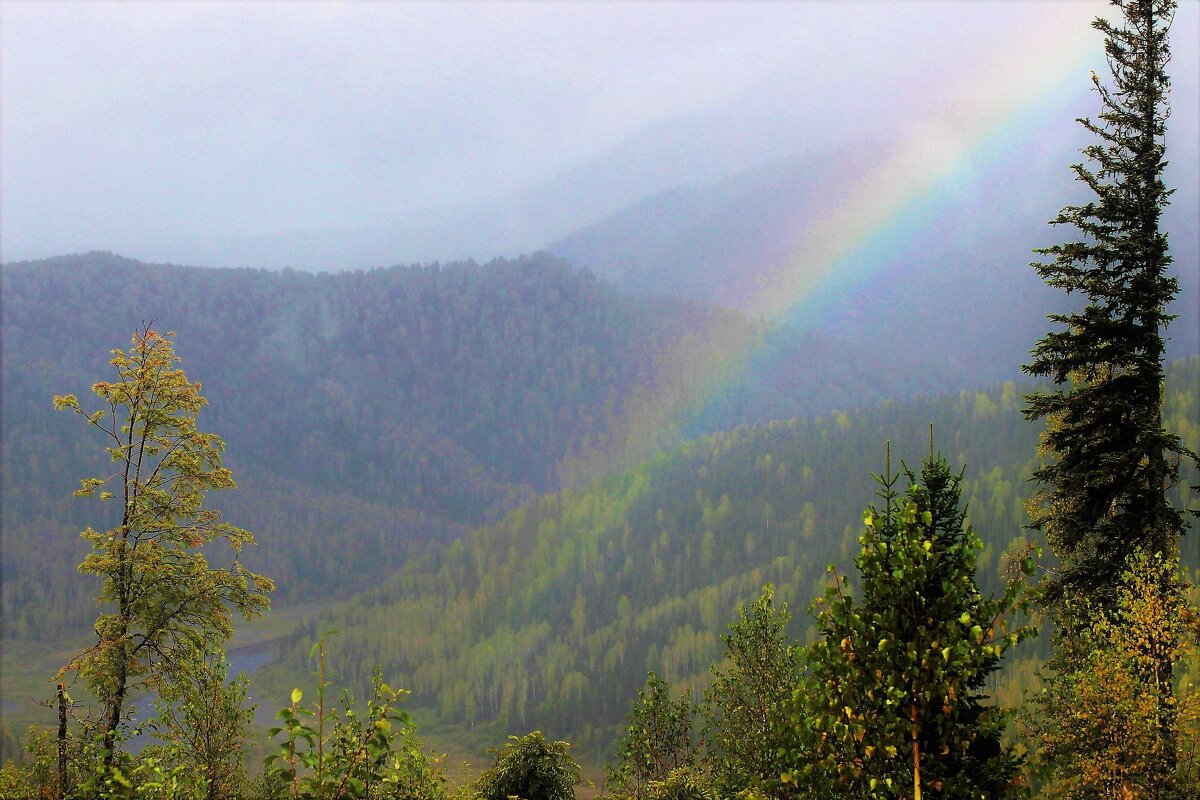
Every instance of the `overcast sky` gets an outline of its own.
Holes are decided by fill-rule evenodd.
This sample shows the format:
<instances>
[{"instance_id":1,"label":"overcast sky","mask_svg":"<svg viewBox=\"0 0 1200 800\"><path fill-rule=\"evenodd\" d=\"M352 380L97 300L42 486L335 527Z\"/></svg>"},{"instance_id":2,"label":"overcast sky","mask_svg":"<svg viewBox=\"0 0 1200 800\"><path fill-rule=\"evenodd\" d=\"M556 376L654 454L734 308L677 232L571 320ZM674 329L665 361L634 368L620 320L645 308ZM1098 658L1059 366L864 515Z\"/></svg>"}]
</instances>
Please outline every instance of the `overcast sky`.
<instances>
[{"instance_id":1,"label":"overcast sky","mask_svg":"<svg viewBox=\"0 0 1200 800\"><path fill-rule=\"evenodd\" d=\"M1087 22L1105 3L1020 2L686 3L117 3L5 2L0 5L3 257L9 260L111 245L135 236L240 235L374 224L406 211L510 194L596 156L662 120L717 111L750 97L789 103L809 93L846 107L811 121L814 136L835 136L855 125L855 98L887 95L897 106L926 103L1037 26L1062 28L1065 36L1094 36ZM1187 21L1175 47L1195 48L1195 2L1185 0Z\"/></svg>"}]
</instances>

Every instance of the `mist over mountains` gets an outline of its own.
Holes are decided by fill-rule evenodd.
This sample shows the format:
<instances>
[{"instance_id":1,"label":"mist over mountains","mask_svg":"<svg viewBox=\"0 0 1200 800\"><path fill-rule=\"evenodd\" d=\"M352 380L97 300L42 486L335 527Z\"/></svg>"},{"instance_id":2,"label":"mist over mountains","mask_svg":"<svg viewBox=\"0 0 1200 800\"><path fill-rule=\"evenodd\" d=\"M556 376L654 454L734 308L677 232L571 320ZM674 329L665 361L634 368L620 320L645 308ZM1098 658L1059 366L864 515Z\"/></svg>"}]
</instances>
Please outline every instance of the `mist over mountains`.
<instances>
[{"instance_id":1,"label":"mist over mountains","mask_svg":"<svg viewBox=\"0 0 1200 800\"><path fill-rule=\"evenodd\" d=\"M791 114L770 111L765 98L750 96L731 109L659 122L607 152L508 196L407 213L387 224L247 237L214 236L138 242L124 255L188 264L338 271L412 263L509 257L543 248L635 295L666 295L758 314L754 299L775 290L779 273L799 269L813 272L814 290L794 296L780 324L857 346L871 345L889 362L901 345L936 372L940 363L975 384L1012 377L1057 298L1028 267L1032 247L1054 241L1046 222L1081 192L1067 168L1084 138L1079 126L1062 117L1021 116L1005 131L950 163L929 190L859 242L836 264L813 262L806 247L885 165L898 143L918 135L912 124L852 140L819 132L805 140L805 119L821 110L801 106ZM1164 217L1183 290L1169 350L1174 358L1195 353L1200 344L1200 242L1195 221L1200 211L1200 167L1196 149L1182 146L1197 131L1192 106L1183 101L1173 123L1168 183L1177 189ZM1087 91L1054 100L1073 114L1090 114L1095 101ZM908 336L914 317L939 336ZM1196 82L1185 71L1176 88L1181 93Z\"/></svg>"},{"instance_id":2,"label":"mist over mountains","mask_svg":"<svg viewBox=\"0 0 1200 800\"><path fill-rule=\"evenodd\" d=\"M418 722L466 749L535 726L575 741L593 764L606 757L648 669L695 697L707 686L727 622L769 581L792 610L792 640L812 636L804 609L825 584L827 562L850 565L876 471L941 451L965 474L962 497L983 541L977 582L996 589L1004 551L1042 540L1025 527L1041 427L1026 420L1022 366L1053 315L1083 300L1045 285L1030 266L1034 250L1076 235L1046 222L1088 193L1070 172L1089 136L1072 118L1097 112L1083 65L1104 60L1079 4L898 4L857 5L782 4L729 8L715 4L451 6L448 18L421 4L246 6L227 36L233 6L167 6L134 20L121 9L20 6L20 37L4 33L4 219L0 235L0 668L0 759L17 756L25 724L45 722L47 678L94 630L98 581L76 568L87 549L79 531L118 527L121 509L72 496L81 479L112 469L101 437L53 407L51 397L70 392L94 410L92 385L111 376L110 353L149 325L172 334L181 367L208 400L197 425L222 437L237 491L210 491L205 501L259 541L239 554L203 551L213 566L237 561L277 582L274 613L255 633L255 701L269 707L310 678L314 639L335 628L323 666L362 698L376 666L407 690ZM1163 420L1186 445L1200 450L1200 61L1188 34L1199 26L1197 4L1181 9L1165 181L1174 191L1162 220L1180 287L1168 336ZM1013 701L1050 645L1041 643L988 685ZM1169 501L1195 511L1196 470L1186 464ZM1185 539L1184 567L1200 567L1195 533ZM1066 34L1045 21L1082 21Z\"/></svg>"}]
</instances>

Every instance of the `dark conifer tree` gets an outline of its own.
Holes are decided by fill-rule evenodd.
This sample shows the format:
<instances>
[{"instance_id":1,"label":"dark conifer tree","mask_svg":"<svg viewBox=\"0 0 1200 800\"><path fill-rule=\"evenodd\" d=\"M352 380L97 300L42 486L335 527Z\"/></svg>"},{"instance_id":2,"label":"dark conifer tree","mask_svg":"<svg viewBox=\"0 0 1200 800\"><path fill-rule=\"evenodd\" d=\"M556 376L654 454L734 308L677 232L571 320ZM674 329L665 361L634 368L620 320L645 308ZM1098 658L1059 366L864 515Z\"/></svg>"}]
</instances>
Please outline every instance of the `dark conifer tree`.
<instances>
[{"instance_id":1,"label":"dark conifer tree","mask_svg":"<svg viewBox=\"0 0 1200 800\"><path fill-rule=\"evenodd\" d=\"M1034 474L1042 489L1030 505L1033 526L1043 531L1062 567L1046 585L1046 603L1057 606L1066 594L1080 592L1101 607L1112 607L1128 555L1139 548L1168 555L1176 553L1184 525L1183 513L1169 504L1166 491L1177 482L1179 458L1193 455L1162 424L1164 329L1172 317L1166 310L1179 285L1167 272L1171 259L1159 218L1171 192L1163 183L1170 50L1167 37L1176 4L1173 0L1112 0L1122 18L1117 24L1098 17L1092 24L1105 35L1111 84L1093 74L1093 85L1102 105L1098 120L1078 120L1098 141L1082 150L1089 163L1073 165L1074 173L1095 195L1087 203L1065 207L1051 223L1076 228L1070 241L1035 251L1048 259L1033 265L1047 283L1086 300L1079 310L1049 317L1059 325L1037 344L1025 372L1052 379L1061 388L1028 396L1027 418L1047 420L1042 446L1053 461Z\"/></svg>"},{"instance_id":2,"label":"dark conifer tree","mask_svg":"<svg viewBox=\"0 0 1200 800\"><path fill-rule=\"evenodd\" d=\"M1094 679L1098 652L1081 643L1095 626L1125 621L1119 602L1122 580L1137 553L1176 562L1185 525L1184 513L1169 503L1166 492L1178 482L1180 460L1197 456L1162 426L1164 330L1172 318L1167 309L1179 286L1167 272L1171 259L1159 219L1171 193L1164 184L1169 49L1168 36L1176 4L1173 0L1112 0L1120 15L1115 23L1099 18L1092 24L1104 34L1111 82L1092 76L1102 106L1098 121L1079 120L1098 140L1083 150L1089 162L1072 168L1095 196L1083 205L1066 207L1051 224L1074 226L1076 234L1072 241L1035 251L1049 259L1034 266L1046 282L1085 299L1079 311L1050 317L1060 326L1037 343L1027 373L1052 379L1061 388L1028 396L1027 418L1047 421L1041 443L1051 462L1034 474L1043 489L1030 503L1032 526L1043 531L1060 564L1045 585L1044 600L1057 626L1056 653L1042 678L1053 692ZM1155 797L1173 797L1178 733L1173 681L1178 649L1171 645L1146 651L1150 665L1138 674L1149 695L1156 698L1157 735L1154 777ZM1064 726L1078 724L1052 714L1042 717L1043 741L1053 741ZM1161 604L1179 591L1177 575L1163 569L1156 593ZM1059 752L1050 762L1077 764L1085 753ZM1125 712L1112 703L1107 710L1117 724ZM1054 696L1041 700L1043 709L1054 709Z\"/></svg>"}]
</instances>

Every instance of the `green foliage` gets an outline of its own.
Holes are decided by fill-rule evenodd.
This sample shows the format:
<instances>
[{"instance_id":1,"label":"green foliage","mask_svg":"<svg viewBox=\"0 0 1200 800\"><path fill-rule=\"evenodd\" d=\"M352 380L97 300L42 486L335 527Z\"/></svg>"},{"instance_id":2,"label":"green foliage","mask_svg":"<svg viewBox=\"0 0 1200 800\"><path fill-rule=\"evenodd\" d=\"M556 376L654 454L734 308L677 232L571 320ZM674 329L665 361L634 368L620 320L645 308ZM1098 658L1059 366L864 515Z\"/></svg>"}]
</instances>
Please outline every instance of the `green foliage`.
<instances>
[{"instance_id":1,"label":"green foliage","mask_svg":"<svg viewBox=\"0 0 1200 800\"><path fill-rule=\"evenodd\" d=\"M379 797L389 800L444 800L447 796L447 780L440 766L443 756L430 756L420 742L412 725L402 726L398 738L392 742L392 751L384 765L383 774L379 784Z\"/></svg>"},{"instance_id":2,"label":"green foliage","mask_svg":"<svg viewBox=\"0 0 1200 800\"><path fill-rule=\"evenodd\" d=\"M669 684L653 672L649 672L645 689L638 691L638 698L628 716L625 734L617 748L614 765L609 767L605 782L605 787L621 796L640 800L653 796L652 785L668 780L674 770L693 768L696 764L699 753L693 733L693 720L697 711L687 699L671 700Z\"/></svg>"},{"instance_id":3,"label":"green foliage","mask_svg":"<svg viewBox=\"0 0 1200 800\"><path fill-rule=\"evenodd\" d=\"M329 646L330 664L356 692L365 691L374 663L412 691L423 715L448 725L496 724L502 731L531 727L567 731L578 750L600 761L612 753L630 703L649 670L701 692L709 681L709 666L723 659L721 634L739 603L753 603L765 582L775 584L777 600L806 603L826 588L825 562L854 558L859 531L851 524L874 485L861 465L878 458L879 442L891 436L897 449L914 453L927 449L929 421L944 433L941 445L959 461L990 466L965 477L959 485L973 525L986 543L977 560L979 587L986 592L1002 591L1001 553L1041 539L1023 530L1029 475L1036 466L1037 431L1020 416L1021 388L1011 382L986 395L998 411L989 419L974 420L977 392L855 413L846 427L830 417L750 427L690 442L587 488L547 495L430 557L414 560L379 587L326 611L317 623L296 628L284 644L283 662L292 670L304 669L317 625L343 631ZM1200 359L1170 366L1164 417L1193 447L1200 446ZM799 614L786 631L792 640L807 641L814 635L808 619ZM1048 653L1048 637L1022 649L1025 659ZM1020 686L999 679L1008 705L1020 701ZM1182 484L1172 490L1172 502L1186 505L1189 493ZM748 532L754 537L754 551L745 548ZM270 667L260 679L278 681Z\"/></svg>"},{"instance_id":4,"label":"green foliage","mask_svg":"<svg viewBox=\"0 0 1200 800\"><path fill-rule=\"evenodd\" d=\"M446 781L436 760L425 754L405 714L395 706L405 692L392 690L377 679L361 720L348 695L344 692L342 710L327 711L322 700L314 710L300 706L301 691L294 691L292 704L278 714L285 723L272 732L282 736L279 754L268 756L265 773L249 782L241 763L250 711L243 706L247 684L243 676L229 683L223 657L210 656L192 670L190 684L176 687L171 695L158 700L159 717L150 724L150 731L159 741L134 754L123 749L119 738L142 734L141 730L118 729L117 750L107 764L103 732L72 734L66 739L67 778L61 800L228 800L243 798L258 800L360 798L364 800L446 800ZM0 800L60 799L57 775L58 742L44 730L33 728L25 740L32 759L22 766L9 763L0 772ZM319 699L328 686L320 675Z\"/></svg>"},{"instance_id":5,"label":"green foliage","mask_svg":"<svg viewBox=\"0 0 1200 800\"><path fill-rule=\"evenodd\" d=\"M473 797L483 800L574 800L576 786L584 784L579 766L570 755L571 745L564 741L548 742L540 731L534 731L522 737L510 736L503 750L493 750L496 762L479 776L473 787Z\"/></svg>"},{"instance_id":6,"label":"green foliage","mask_svg":"<svg viewBox=\"0 0 1200 800\"><path fill-rule=\"evenodd\" d=\"M996 555L1018 534L1032 436L1014 412L1015 385L995 391L821 419L748 428L682 446L600 484L543 498L437 555L415 561L385 586L329 613L346 632L331 657L359 697L367 688L375 661L417 692L431 715L450 723L497 721L509 730L534 727L585 732L592 753L608 747L629 699L648 668L701 690L722 647L720 633L730 609L752 599L766 580L779 586L779 597L811 596L822 580L815 556L821 552L850 554L856 531L835 521L862 480L860 465L885 430L920 431L930 417L952 433L950 449L961 459L994 464L994 468L962 483L976 526L988 533L988 547L979 555L980 586L995 582ZM291 546L312 576L335 581L347 572L306 536L344 515L348 525L362 527L382 553L393 544L392 516L368 517L355 497L337 506L326 492L295 483L296 495L272 494L271 504L255 512L293 520L318 517ZM1165 408L1175 429L1195 439L1195 362L1177 367ZM5 593L11 574L28 590L36 561L9 562L6 549ZM292 665L311 644L312 625L297 630L286 645ZM46 617L69 617L73 594L46 603ZM4 620L36 631L26 612L8 618ZM804 620L791 626L793 639L804 636ZM339 547L357 557L358 547L339 541ZM51 526L67 519L50 508ZM290 509L281 497L305 498ZM227 376L205 382L211 393ZM54 548L33 557L51 559Z\"/></svg>"},{"instance_id":7,"label":"green foliage","mask_svg":"<svg viewBox=\"0 0 1200 800\"><path fill-rule=\"evenodd\" d=\"M713 667L713 680L705 694L702 712L706 720L703 735L715 790L721 797L731 797L746 789L776 781L785 768L780 752L784 744L777 726L772 724L784 702L790 698L802 674L800 647L791 643L786 630L791 617L785 602L776 608L774 604L774 587L767 583L756 603L739 607L739 620L729 626L730 633L722 635L726 650L722 668Z\"/></svg>"},{"instance_id":8,"label":"green foliage","mask_svg":"<svg viewBox=\"0 0 1200 800\"><path fill-rule=\"evenodd\" d=\"M883 510L867 509L856 563L862 579L858 598L850 594L846 579L829 566L835 583L815 605L821 637L809 649L807 678L786 706L780 724L797 736L782 781L815 795L831 793L851 798L894 797L995 798L1014 795L1019 759L1001 743L1007 714L984 703L983 687L1007 650L1034 632L1028 627L1007 630L1008 620L1022 608L1023 581L1016 577L999 597L984 598L975 584L976 563L983 544L966 523L959 502L962 476L953 474L943 458L930 456L919 477L907 470L908 491L900 498L893 488L899 476L880 476ZM1022 573L1032 572L1032 559L1025 558Z\"/></svg>"},{"instance_id":9,"label":"green foliage","mask_svg":"<svg viewBox=\"0 0 1200 800\"><path fill-rule=\"evenodd\" d=\"M15 762L9 761L0 766L0 800L22 800L39 797L37 787L30 779L26 771L19 767Z\"/></svg>"},{"instance_id":10,"label":"green foliage","mask_svg":"<svg viewBox=\"0 0 1200 800\"><path fill-rule=\"evenodd\" d=\"M693 768L681 767L671 770L661 781L652 781L648 786L644 795L649 800L717 800L724 797L732 797L733 795L723 794L711 786L705 776L699 773Z\"/></svg>"},{"instance_id":11,"label":"green foliage","mask_svg":"<svg viewBox=\"0 0 1200 800\"><path fill-rule=\"evenodd\" d=\"M206 786L202 775L196 773L180 762L168 748L151 749L136 756L118 750L110 761L106 760L105 738L103 732L72 734L64 741L67 766L66 783L60 786L57 773L58 741L42 729L29 730L25 744L32 758L21 769L9 763L0 775L0 797L4 800L31 800L35 798L50 800L168 800L205 800ZM134 732L122 730L116 734L118 739ZM233 798L237 793L227 791L224 797Z\"/></svg>"},{"instance_id":12,"label":"green foliage","mask_svg":"<svg viewBox=\"0 0 1200 800\"><path fill-rule=\"evenodd\" d=\"M1112 609L1083 597L1065 600L1075 625L1056 634L1057 653L1042 675L1042 688L1032 697L1024 716L1025 730L1045 781L1044 796L1072 800L1095 797L1131 797L1159 800L1194 797L1200 792L1200 742L1194 724L1200 709L1200 694L1194 686L1173 681L1170 673L1161 673L1162 662L1174 665L1196 660L1200 618L1187 596L1187 587L1175 559L1138 551L1131 556L1119 584L1116 607ZM1181 729L1190 741L1179 744Z\"/></svg>"},{"instance_id":13,"label":"green foliage","mask_svg":"<svg viewBox=\"0 0 1200 800\"><path fill-rule=\"evenodd\" d=\"M418 797L435 799L444 795L444 780L426 770L430 765L419 753L419 746L412 737L402 738L400 752L396 753L396 739L410 724L407 714L397 707L407 690L394 690L383 681L381 672L376 670L361 722L348 689L342 693L342 710L326 709L326 692L330 685L325 679L325 636L312 649L318 656L316 708L302 706L303 691L298 688L291 692L291 704L276 713L282 724L269 730L271 737L279 737L279 752L268 755L264 763L267 784L275 794L302 800L339 800L346 798Z\"/></svg>"},{"instance_id":14,"label":"green foliage","mask_svg":"<svg viewBox=\"0 0 1200 800\"><path fill-rule=\"evenodd\" d=\"M57 743L44 728L32 727L26 733L23 744L28 758L19 766L13 761L6 762L0 775L0 797L4 800L24 800L28 798L57 797L61 788L57 768L58 758ZM90 753L84 753L79 738L71 737L67 743L67 785L72 786L81 784L92 768Z\"/></svg>"},{"instance_id":15,"label":"green foliage","mask_svg":"<svg viewBox=\"0 0 1200 800\"><path fill-rule=\"evenodd\" d=\"M1043 531L1061 565L1045 586L1045 599L1052 604L1078 592L1112 605L1127 555L1136 549L1173 553L1185 526L1181 510L1170 503L1166 491L1178 481L1181 457L1196 458L1177 435L1164 429L1161 410L1164 396L1163 329L1173 317L1166 310L1180 286L1167 272L1171 259L1159 219L1171 193L1164 185L1169 49L1167 34L1176 4L1173 0L1113 0L1122 19L1116 24L1098 17L1093 26L1103 33L1113 83L1107 84L1093 73L1092 83L1101 101L1100 121L1079 120L1098 140L1083 150L1090 163L1073 165L1076 176L1095 195L1087 204L1066 207L1051 223L1073 227L1079 239L1035 251L1051 260L1033 265L1047 283L1087 299L1081 310L1049 317L1060 326L1037 342L1027 373L1050 378L1062 388L1028 395L1027 418L1048 421L1042 437L1044 453L1053 459L1034 474L1042 489L1030 506L1032 525Z\"/></svg>"},{"instance_id":16,"label":"green foliage","mask_svg":"<svg viewBox=\"0 0 1200 800\"><path fill-rule=\"evenodd\" d=\"M254 541L250 533L222 520L219 512L202 507L207 491L234 488L232 473L221 465L222 439L197 430L196 417L207 402L179 368L169 333L164 337L148 325L134 333L130 351L112 350L116 381L95 383L92 391L103 401L100 410L86 413L74 395L55 396L54 407L71 411L102 434L114 471L106 476L83 478L77 496L120 501L120 523L102 534L89 527L81 534L93 549L79 565L79 571L103 578L100 600L111 608L95 620L96 644L74 657L65 669L77 671L104 705L103 726L106 764L110 766L129 688L143 682L163 689L186 676L193 652L216 650L231 636L230 607L247 617L260 616L268 607L272 581L244 569L236 561L230 569L211 569L198 548L222 539L235 553Z\"/></svg>"},{"instance_id":17,"label":"green foliage","mask_svg":"<svg viewBox=\"0 0 1200 800\"><path fill-rule=\"evenodd\" d=\"M162 744L153 750L165 762L181 768L204 785L207 800L231 797L245 781L244 752L248 728L253 718L254 706L245 706L249 683L244 674L228 681L228 664L223 652L194 655L190 663L175 671L175 677L155 701L156 717L147 727Z\"/></svg>"},{"instance_id":18,"label":"green foliage","mask_svg":"<svg viewBox=\"0 0 1200 800\"><path fill-rule=\"evenodd\" d=\"M211 405L205 415L227 443L240 486L220 507L261 541L242 563L278 581L275 605L350 597L385 580L398 568L533 500L537 492L582 486L688 437L755 423L931 393L928 371L915 378L894 367L896 381L861 381L862 355L823 339L797 341L791 330L772 330L726 311L658 298L631 297L543 252L526 258L323 274L176 267L93 253L0 267L3 274L2 461L13 466L0 489L5 564L3 635L36 642L90 632L90 588L79 587L73 563L61 556L85 525L101 526L58 496L63 487L102 468L79 431L58 428L44 399L52 393L84 395L93 381L91 342L119 342L142 319L170 320L193 380L202 380ZM703 377L731 340L765 354L706 408L686 379ZM607 708L620 709L645 674L640 664ZM662 379L669 375L681 392L664 406ZM525 729L557 722L516 717L511 722ZM756 582L733 602L749 598L770 575ZM662 352L676 349L679 362L663 363ZM938 388L953 392L960 382L943 378ZM356 676L364 688L373 660Z\"/></svg>"},{"instance_id":19,"label":"green foliage","mask_svg":"<svg viewBox=\"0 0 1200 800\"><path fill-rule=\"evenodd\" d=\"M123 756L110 766L103 766L77 789L74 796L98 800L199 800L207 796L204 778L193 772L185 765L163 757L156 752L142 755L136 758Z\"/></svg>"}]
</instances>

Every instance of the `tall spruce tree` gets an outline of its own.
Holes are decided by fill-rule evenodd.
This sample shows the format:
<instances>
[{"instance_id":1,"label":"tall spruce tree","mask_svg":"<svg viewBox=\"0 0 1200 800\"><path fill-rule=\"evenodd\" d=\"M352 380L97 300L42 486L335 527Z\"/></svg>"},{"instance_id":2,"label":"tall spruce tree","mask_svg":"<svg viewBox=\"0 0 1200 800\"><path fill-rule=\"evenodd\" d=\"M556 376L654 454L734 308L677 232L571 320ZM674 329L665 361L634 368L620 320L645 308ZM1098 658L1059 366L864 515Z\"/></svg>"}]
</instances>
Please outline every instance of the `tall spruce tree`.
<instances>
[{"instance_id":1,"label":"tall spruce tree","mask_svg":"<svg viewBox=\"0 0 1200 800\"><path fill-rule=\"evenodd\" d=\"M1041 339L1024 371L1034 376L1051 378L1060 388L1027 396L1026 418L1047 420L1042 447L1053 460L1033 475L1043 488L1030 504L1032 526L1042 530L1062 566L1046 584L1046 602L1054 606L1070 593L1081 593L1101 607L1113 607L1128 555L1139 548L1168 555L1176 552L1184 526L1184 515L1168 503L1166 491L1177 482L1179 458L1193 455L1162 424L1164 328L1172 318L1166 308L1178 290L1178 282L1166 273L1171 259L1159 219L1171 193L1162 181L1169 78L1164 70L1171 56L1167 37L1176 4L1173 0L1112 0L1123 19L1117 24L1098 17L1092 24L1105 35L1111 83L1092 77L1102 108L1098 118L1078 121L1099 140L1082 150L1089 163L1073 165L1074 174L1095 194L1087 203L1065 207L1051 224L1075 227L1073 240L1036 251L1049 259L1033 265L1048 284L1087 299L1081 310L1049 317L1060 326Z\"/></svg>"},{"instance_id":2,"label":"tall spruce tree","mask_svg":"<svg viewBox=\"0 0 1200 800\"><path fill-rule=\"evenodd\" d=\"M1060 564L1045 585L1044 600L1057 627L1055 655L1042 677L1047 688L1070 699L1069 687L1095 684L1097 659L1080 646L1097 625L1122 624L1121 584L1136 553L1175 561L1185 526L1184 513L1170 504L1166 492L1178 482L1180 460L1197 458L1162 423L1164 330L1172 318L1166 309L1178 290L1178 282L1166 273L1172 259L1159 221L1170 194L1163 181L1170 49L1167 38L1176 4L1173 0L1112 0L1121 17L1115 22L1097 18L1092 25L1103 33L1112 81L1104 82L1093 73L1093 85L1102 103L1098 121L1079 120L1099 140L1083 150L1089 163L1072 167L1095 197L1082 205L1066 207L1051 223L1075 227L1076 240L1035 251L1049 259L1033 265L1047 283L1087 299L1077 312L1051 316L1059 326L1036 345L1027 373L1052 379L1061 388L1028 396L1027 418L1047 420L1041 443L1051 462L1034 474L1042 488L1029 505L1032 525L1042 531ZM1178 716L1173 687L1178 647L1148 648L1153 667L1136 672L1153 704L1156 720L1155 767L1145 785L1155 787L1154 797L1176 797ZM1065 752L1080 741L1061 736L1062 727L1079 723L1049 712L1034 724L1044 742L1057 743L1046 766L1084 763L1086 752ZM1165 604L1179 588L1169 570L1159 572L1158 603ZM1128 722L1118 703L1105 703L1114 730ZM1054 708L1054 696L1046 696L1038 706L1044 711Z\"/></svg>"}]
</instances>

